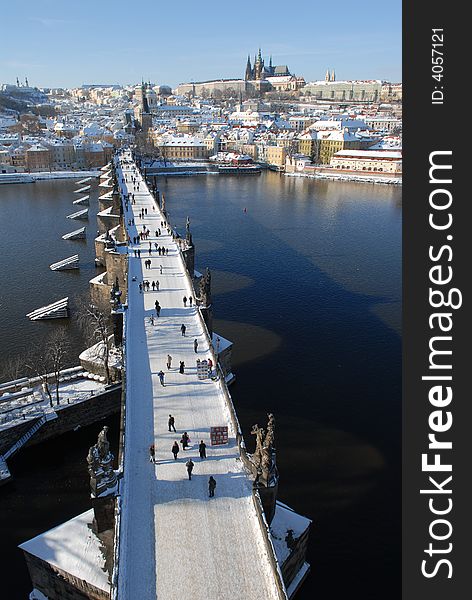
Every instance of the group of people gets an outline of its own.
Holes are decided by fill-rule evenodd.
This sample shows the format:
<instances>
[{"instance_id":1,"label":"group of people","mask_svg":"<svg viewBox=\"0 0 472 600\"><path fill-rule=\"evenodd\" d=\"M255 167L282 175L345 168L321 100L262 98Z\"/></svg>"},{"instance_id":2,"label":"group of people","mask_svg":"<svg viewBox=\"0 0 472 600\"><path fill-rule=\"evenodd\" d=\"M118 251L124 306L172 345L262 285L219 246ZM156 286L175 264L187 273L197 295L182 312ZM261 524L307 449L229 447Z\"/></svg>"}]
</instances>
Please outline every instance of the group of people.
<instances>
[{"instance_id":1,"label":"group of people","mask_svg":"<svg viewBox=\"0 0 472 600\"><path fill-rule=\"evenodd\" d=\"M193 300L192 296L189 296L188 300L186 296L183 297L183 303L185 308L187 305L187 301L189 302L189 306L192 306L193 302Z\"/></svg>"},{"instance_id":2,"label":"group of people","mask_svg":"<svg viewBox=\"0 0 472 600\"><path fill-rule=\"evenodd\" d=\"M147 226L143 225L143 229L141 233L139 234L138 235L139 240L144 239L148 239L150 234L150 230L145 227Z\"/></svg>"},{"instance_id":3,"label":"group of people","mask_svg":"<svg viewBox=\"0 0 472 600\"><path fill-rule=\"evenodd\" d=\"M142 284L142 289L144 289L144 291L150 291L150 287L154 291L159 291L159 285L160 285L158 280L150 282L148 281L150 280L143 280Z\"/></svg>"},{"instance_id":4,"label":"group of people","mask_svg":"<svg viewBox=\"0 0 472 600\"><path fill-rule=\"evenodd\" d=\"M191 442L190 438L186 430L182 435L180 442L182 446L182 450L185 451ZM209 490L209 497L214 497L214 493L216 488L216 481L211 475L208 482ZM194 466L194 463L190 457L185 464L189 480L191 480ZM204 441L200 439L199 448L199 455L201 460L206 459L206 445ZM169 413L168 426L168 431L176 433L175 424L175 418ZM174 459L177 460L180 449L179 443L175 440L171 449ZM149 448L150 461L154 464L156 463L155 454L155 444L153 443Z\"/></svg>"},{"instance_id":5,"label":"group of people","mask_svg":"<svg viewBox=\"0 0 472 600\"><path fill-rule=\"evenodd\" d=\"M161 386L165 387L165 375L164 371L160 370L158 373L158 375L160 382ZM185 371L185 362L183 361L179 361L179 373L184 375ZM170 370L171 368L172 357L168 354L167 363L167 369ZM150 323L154 324L153 321Z\"/></svg>"}]
</instances>

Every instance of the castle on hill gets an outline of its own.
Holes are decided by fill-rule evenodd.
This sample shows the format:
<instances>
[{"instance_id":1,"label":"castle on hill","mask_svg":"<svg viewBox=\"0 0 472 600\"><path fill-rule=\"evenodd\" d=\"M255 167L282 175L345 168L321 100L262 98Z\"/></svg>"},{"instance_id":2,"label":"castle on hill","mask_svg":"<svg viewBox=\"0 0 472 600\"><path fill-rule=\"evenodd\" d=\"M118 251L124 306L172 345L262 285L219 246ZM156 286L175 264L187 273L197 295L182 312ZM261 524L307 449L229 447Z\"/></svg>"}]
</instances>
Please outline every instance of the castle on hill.
<instances>
[{"instance_id":1,"label":"castle on hill","mask_svg":"<svg viewBox=\"0 0 472 600\"><path fill-rule=\"evenodd\" d=\"M253 67L251 64L250 56L248 56L245 73L245 81L255 81L272 77L281 77L292 76L287 66L287 65L272 66L272 55L270 58L268 67L266 66L261 54L261 48L255 57Z\"/></svg>"}]
</instances>

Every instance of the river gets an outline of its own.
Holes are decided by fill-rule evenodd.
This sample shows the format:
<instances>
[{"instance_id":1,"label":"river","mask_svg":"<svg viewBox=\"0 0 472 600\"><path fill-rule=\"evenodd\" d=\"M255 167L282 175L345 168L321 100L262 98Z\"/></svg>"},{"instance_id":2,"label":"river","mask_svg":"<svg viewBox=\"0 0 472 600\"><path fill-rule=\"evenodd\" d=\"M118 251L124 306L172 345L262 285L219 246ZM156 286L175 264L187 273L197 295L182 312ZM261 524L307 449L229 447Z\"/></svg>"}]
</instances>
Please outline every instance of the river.
<instances>
[{"instance_id":1,"label":"river","mask_svg":"<svg viewBox=\"0 0 472 600\"><path fill-rule=\"evenodd\" d=\"M165 194L171 222L184 234L186 216L190 217L198 271L210 266L212 276L215 331L234 341L233 367L237 380L230 390L250 450L254 444L249 432L253 422L265 426L268 411L275 413L280 500L313 520L308 559L313 569L297 598L301 600L328 595L332 598L395 599L400 598L401 382L401 187L302 179L266 172L259 176L212 175L183 178L159 178L159 187ZM87 242L66 242L60 237L80 222L64 219L73 209L75 183L69 179L0 187L2 262L0 297L0 336L2 347L0 366L10 357L21 356L58 323L32 323L24 316L28 311L68 295L74 300L96 273L93 246L98 189L93 183ZM30 587L21 553L15 545L90 507L85 457L102 424L97 424L20 453L8 463L15 481L0 489L1 560L11 600L24 599ZM51 272L47 265L79 251L81 266L80 272ZM71 318L69 325L73 344L71 365L82 347L80 332ZM118 418L109 419L116 449Z\"/></svg>"}]
</instances>

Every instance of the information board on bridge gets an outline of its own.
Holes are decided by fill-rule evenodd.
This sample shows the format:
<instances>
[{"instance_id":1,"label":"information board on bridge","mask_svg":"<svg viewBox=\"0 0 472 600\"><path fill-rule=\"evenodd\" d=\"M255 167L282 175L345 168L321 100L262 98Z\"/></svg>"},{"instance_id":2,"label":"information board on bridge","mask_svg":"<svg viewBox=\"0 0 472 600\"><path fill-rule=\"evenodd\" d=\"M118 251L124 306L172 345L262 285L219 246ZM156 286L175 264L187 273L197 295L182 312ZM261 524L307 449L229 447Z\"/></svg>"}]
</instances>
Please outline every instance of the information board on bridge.
<instances>
[{"instance_id":1,"label":"information board on bridge","mask_svg":"<svg viewBox=\"0 0 472 600\"><path fill-rule=\"evenodd\" d=\"M228 426L223 426L219 427L210 427L210 435L211 445L222 445L228 443Z\"/></svg>"},{"instance_id":2,"label":"information board on bridge","mask_svg":"<svg viewBox=\"0 0 472 600\"><path fill-rule=\"evenodd\" d=\"M197 376L199 380L207 379L209 376L209 370L208 361L206 360L200 361L198 358L196 362L197 366Z\"/></svg>"}]
</instances>

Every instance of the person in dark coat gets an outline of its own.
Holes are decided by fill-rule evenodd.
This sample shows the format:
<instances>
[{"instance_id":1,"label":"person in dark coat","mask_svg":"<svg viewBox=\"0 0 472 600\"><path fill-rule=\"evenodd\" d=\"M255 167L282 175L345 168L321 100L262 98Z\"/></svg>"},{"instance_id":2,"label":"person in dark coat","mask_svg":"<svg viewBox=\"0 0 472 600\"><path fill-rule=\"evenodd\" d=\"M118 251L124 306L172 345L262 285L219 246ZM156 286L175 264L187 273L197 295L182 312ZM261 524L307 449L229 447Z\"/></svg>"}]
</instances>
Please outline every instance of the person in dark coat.
<instances>
[{"instance_id":1,"label":"person in dark coat","mask_svg":"<svg viewBox=\"0 0 472 600\"><path fill-rule=\"evenodd\" d=\"M187 473L188 471L188 477L190 481L193 478L191 477L194 465L193 461L190 458L186 463Z\"/></svg>"},{"instance_id":2,"label":"person in dark coat","mask_svg":"<svg viewBox=\"0 0 472 600\"><path fill-rule=\"evenodd\" d=\"M198 341L195 337L194 342L194 352L197 353L198 345Z\"/></svg>"},{"instance_id":3,"label":"person in dark coat","mask_svg":"<svg viewBox=\"0 0 472 600\"><path fill-rule=\"evenodd\" d=\"M201 440L199 446L199 454L201 459L205 459L206 457L206 445L203 440Z\"/></svg>"},{"instance_id":4,"label":"person in dark coat","mask_svg":"<svg viewBox=\"0 0 472 600\"><path fill-rule=\"evenodd\" d=\"M187 432L184 432L183 436L182 434L181 442L183 450L186 450L187 446L188 447L190 439Z\"/></svg>"},{"instance_id":5,"label":"person in dark coat","mask_svg":"<svg viewBox=\"0 0 472 600\"><path fill-rule=\"evenodd\" d=\"M212 477L214 476L210 476L208 484L209 490L209 497L214 497L214 493L216 486L216 480Z\"/></svg>"},{"instance_id":6,"label":"person in dark coat","mask_svg":"<svg viewBox=\"0 0 472 600\"><path fill-rule=\"evenodd\" d=\"M177 460L177 456L180 450L177 440L176 442L175 440L171 450L174 456L174 459Z\"/></svg>"},{"instance_id":7,"label":"person in dark coat","mask_svg":"<svg viewBox=\"0 0 472 600\"><path fill-rule=\"evenodd\" d=\"M179 372L180 374L184 374L184 371L185 365L184 361L180 361Z\"/></svg>"},{"instance_id":8,"label":"person in dark coat","mask_svg":"<svg viewBox=\"0 0 472 600\"><path fill-rule=\"evenodd\" d=\"M184 307L186 307L187 299L186 295L185 297L184 295L183 300Z\"/></svg>"},{"instance_id":9,"label":"person in dark coat","mask_svg":"<svg viewBox=\"0 0 472 600\"><path fill-rule=\"evenodd\" d=\"M149 451L150 459L149 457L150 462L156 463L155 462L155 446L156 445L152 444L149 449Z\"/></svg>"},{"instance_id":10,"label":"person in dark coat","mask_svg":"<svg viewBox=\"0 0 472 600\"><path fill-rule=\"evenodd\" d=\"M158 374L159 379L162 386L165 386L164 379L165 375L163 371L161 369Z\"/></svg>"},{"instance_id":11,"label":"person in dark coat","mask_svg":"<svg viewBox=\"0 0 472 600\"><path fill-rule=\"evenodd\" d=\"M182 336L186 337L185 336L186 330L186 327L183 323L181 326L181 330Z\"/></svg>"},{"instance_id":12,"label":"person in dark coat","mask_svg":"<svg viewBox=\"0 0 472 600\"><path fill-rule=\"evenodd\" d=\"M175 433L176 432L175 425L175 421L174 417L170 414L169 413L168 426L169 433L171 430L171 427Z\"/></svg>"}]
</instances>

